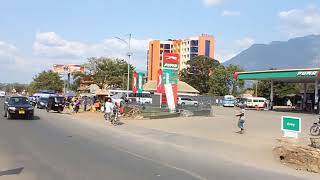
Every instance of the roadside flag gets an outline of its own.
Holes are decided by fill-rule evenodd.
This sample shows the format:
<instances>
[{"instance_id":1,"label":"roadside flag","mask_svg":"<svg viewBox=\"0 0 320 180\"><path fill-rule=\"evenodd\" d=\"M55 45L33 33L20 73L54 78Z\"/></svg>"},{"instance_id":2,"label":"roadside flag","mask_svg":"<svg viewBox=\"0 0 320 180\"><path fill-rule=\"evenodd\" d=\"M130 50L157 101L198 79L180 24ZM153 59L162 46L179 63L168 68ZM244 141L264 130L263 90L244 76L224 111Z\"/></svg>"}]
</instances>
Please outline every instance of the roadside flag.
<instances>
[{"instance_id":1,"label":"roadside flag","mask_svg":"<svg viewBox=\"0 0 320 180\"><path fill-rule=\"evenodd\" d=\"M137 93L137 73L135 72L133 72L132 79L132 91L133 93Z\"/></svg>"},{"instance_id":2,"label":"roadside flag","mask_svg":"<svg viewBox=\"0 0 320 180\"><path fill-rule=\"evenodd\" d=\"M162 83L163 79L163 76L162 78L163 74L163 72L160 68L158 71L157 84L157 92L159 93L163 93L164 92L163 89L164 89L163 86L163 81Z\"/></svg>"}]
</instances>

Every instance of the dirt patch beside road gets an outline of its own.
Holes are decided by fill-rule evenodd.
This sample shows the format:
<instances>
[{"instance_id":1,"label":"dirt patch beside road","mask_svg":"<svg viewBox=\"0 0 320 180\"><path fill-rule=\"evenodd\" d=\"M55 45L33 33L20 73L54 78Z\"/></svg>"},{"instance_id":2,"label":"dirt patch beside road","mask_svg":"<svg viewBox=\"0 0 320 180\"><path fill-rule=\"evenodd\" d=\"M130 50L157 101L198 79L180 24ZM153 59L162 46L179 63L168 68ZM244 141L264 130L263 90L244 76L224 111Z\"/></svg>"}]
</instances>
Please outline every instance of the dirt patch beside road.
<instances>
[{"instance_id":1,"label":"dirt patch beside road","mask_svg":"<svg viewBox=\"0 0 320 180\"><path fill-rule=\"evenodd\" d=\"M296 114L261 111L247 111L246 122L246 133L242 135L237 133L237 119L234 115L240 110L232 108L223 108L217 107L214 110L215 117L180 117L176 118L152 120L148 119L140 120L128 120L122 119L124 125L117 127L117 129L148 138L158 138L165 142L177 144L188 148L192 148L197 151L205 151L232 161L248 165L249 166L264 168L270 170L282 172L286 172L300 175L303 174L307 177L311 174L301 171L296 171L281 165L278 160L274 158L272 151L277 144L276 139L280 138L284 135L281 131L281 115L298 116L302 118L302 129L303 133L299 135L299 143L309 143L309 138L308 129L317 118L313 115ZM71 115L74 118L106 125L102 113L95 113L88 112Z\"/></svg>"},{"instance_id":2,"label":"dirt patch beside road","mask_svg":"<svg viewBox=\"0 0 320 180\"><path fill-rule=\"evenodd\" d=\"M275 147L273 151L275 155L275 157L279 159L283 164L288 165L296 169L300 170L304 170L317 173L320 173L320 149L317 149L312 147L282 139L280 139L279 142L279 146Z\"/></svg>"}]
</instances>

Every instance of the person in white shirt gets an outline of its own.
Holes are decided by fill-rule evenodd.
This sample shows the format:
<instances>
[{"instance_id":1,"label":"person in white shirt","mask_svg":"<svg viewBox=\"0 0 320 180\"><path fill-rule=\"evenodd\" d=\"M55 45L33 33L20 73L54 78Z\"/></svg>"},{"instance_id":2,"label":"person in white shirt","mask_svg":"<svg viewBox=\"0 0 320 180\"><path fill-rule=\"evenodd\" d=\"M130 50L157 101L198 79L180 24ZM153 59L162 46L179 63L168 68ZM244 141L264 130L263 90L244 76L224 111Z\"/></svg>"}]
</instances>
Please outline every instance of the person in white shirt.
<instances>
[{"instance_id":1,"label":"person in white shirt","mask_svg":"<svg viewBox=\"0 0 320 180\"><path fill-rule=\"evenodd\" d=\"M240 107L241 109L239 114L236 114L237 117L239 117L238 124L238 126L240 129L239 133L242 134L244 133L244 129L245 117L245 109L244 105L241 105Z\"/></svg>"},{"instance_id":2,"label":"person in white shirt","mask_svg":"<svg viewBox=\"0 0 320 180\"><path fill-rule=\"evenodd\" d=\"M108 98L105 104L105 118L108 122L110 119L111 115L113 112L114 104L112 102L111 98Z\"/></svg>"}]
</instances>

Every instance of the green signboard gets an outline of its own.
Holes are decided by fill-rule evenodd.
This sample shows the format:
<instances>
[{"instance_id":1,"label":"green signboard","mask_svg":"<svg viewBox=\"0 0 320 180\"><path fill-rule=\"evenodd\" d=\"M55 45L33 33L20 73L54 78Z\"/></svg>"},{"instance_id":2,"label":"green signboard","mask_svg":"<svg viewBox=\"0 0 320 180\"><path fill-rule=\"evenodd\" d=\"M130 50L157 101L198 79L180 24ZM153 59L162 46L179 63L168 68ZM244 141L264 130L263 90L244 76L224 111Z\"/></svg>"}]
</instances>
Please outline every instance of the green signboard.
<instances>
[{"instance_id":1,"label":"green signboard","mask_svg":"<svg viewBox=\"0 0 320 180\"><path fill-rule=\"evenodd\" d=\"M284 131L288 131L301 132L301 118L296 117L282 116L282 122L281 120L282 126L282 130Z\"/></svg>"},{"instance_id":2,"label":"green signboard","mask_svg":"<svg viewBox=\"0 0 320 180\"><path fill-rule=\"evenodd\" d=\"M143 79L144 74L142 73L138 73L138 93L142 93L143 90L144 78Z\"/></svg>"},{"instance_id":3,"label":"green signboard","mask_svg":"<svg viewBox=\"0 0 320 180\"><path fill-rule=\"evenodd\" d=\"M163 69L163 83L166 84L178 84L178 70L170 69Z\"/></svg>"},{"instance_id":4,"label":"green signboard","mask_svg":"<svg viewBox=\"0 0 320 180\"><path fill-rule=\"evenodd\" d=\"M303 70L301 71L269 71L261 72L243 73L239 73L238 75L238 79L259 79L276 78L290 78L309 77L317 77L319 72L317 71L308 70L304 71Z\"/></svg>"},{"instance_id":5,"label":"green signboard","mask_svg":"<svg viewBox=\"0 0 320 180\"><path fill-rule=\"evenodd\" d=\"M163 63L163 68L165 69L169 69L178 70L178 64L168 63Z\"/></svg>"}]
</instances>

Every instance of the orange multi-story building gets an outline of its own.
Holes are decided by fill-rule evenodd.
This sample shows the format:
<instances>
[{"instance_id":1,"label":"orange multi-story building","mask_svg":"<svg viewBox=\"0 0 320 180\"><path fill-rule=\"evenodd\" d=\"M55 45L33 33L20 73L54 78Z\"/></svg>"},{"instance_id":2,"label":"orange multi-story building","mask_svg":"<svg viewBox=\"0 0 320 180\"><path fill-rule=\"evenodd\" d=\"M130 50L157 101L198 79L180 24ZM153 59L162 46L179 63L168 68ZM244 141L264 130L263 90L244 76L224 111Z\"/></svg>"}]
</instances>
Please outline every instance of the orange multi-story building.
<instances>
[{"instance_id":1,"label":"orange multi-story building","mask_svg":"<svg viewBox=\"0 0 320 180\"><path fill-rule=\"evenodd\" d=\"M201 34L203 35L188 38L179 40L172 40L170 39L166 41L155 40L149 41L148 58L148 80L157 80L157 73L160 67L161 67L162 57L163 52L176 53L180 55L180 64L179 69L181 70L187 67L186 62L194 57L198 56L203 55L207 57L214 58L214 37L206 34Z\"/></svg>"}]
</instances>

